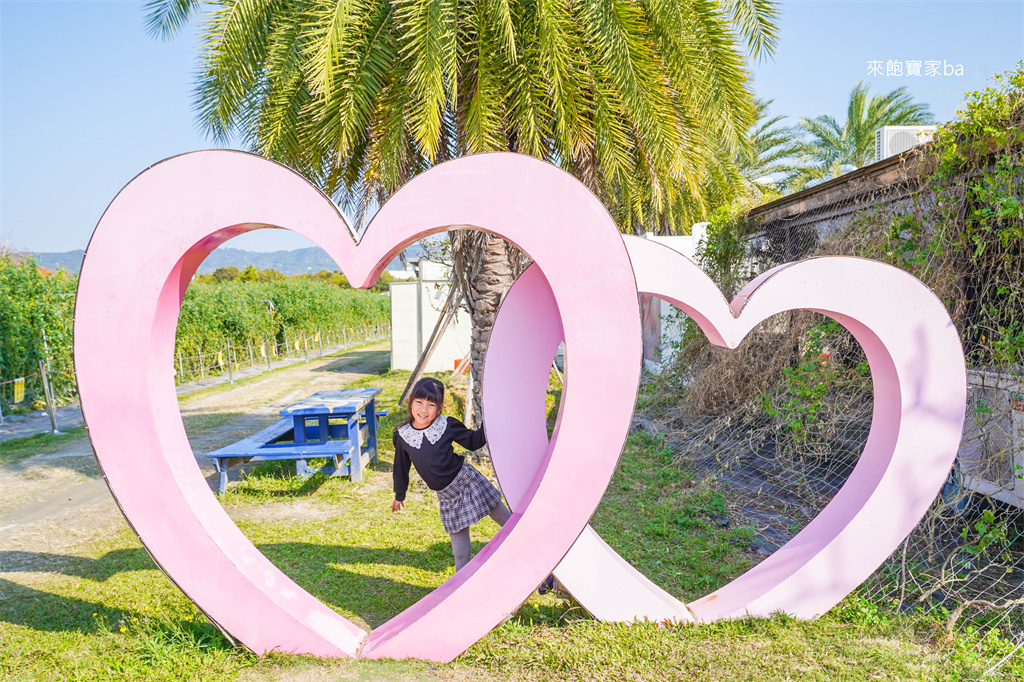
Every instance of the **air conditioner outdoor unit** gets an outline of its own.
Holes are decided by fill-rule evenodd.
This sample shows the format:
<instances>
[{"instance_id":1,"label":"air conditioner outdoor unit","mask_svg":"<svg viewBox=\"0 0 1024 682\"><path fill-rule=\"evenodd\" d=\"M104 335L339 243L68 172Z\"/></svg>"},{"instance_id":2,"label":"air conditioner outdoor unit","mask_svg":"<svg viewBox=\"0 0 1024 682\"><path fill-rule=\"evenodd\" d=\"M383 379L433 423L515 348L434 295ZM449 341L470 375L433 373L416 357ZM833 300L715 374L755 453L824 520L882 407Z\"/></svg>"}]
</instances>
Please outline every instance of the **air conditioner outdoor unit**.
<instances>
[{"instance_id":1,"label":"air conditioner outdoor unit","mask_svg":"<svg viewBox=\"0 0 1024 682\"><path fill-rule=\"evenodd\" d=\"M906 151L917 145L930 141L937 126L886 126L875 130L875 158L876 162Z\"/></svg>"},{"instance_id":2,"label":"air conditioner outdoor unit","mask_svg":"<svg viewBox=\"0 0 1024 682\"><path fill-rule=\"evenodd\" d=\"M1024 509L1024 376L996 373L978 370L968 370L968 399L963 438L957 460L957 466L961 479L961 485L966 489Z\"/></svg>"}]
</instances>

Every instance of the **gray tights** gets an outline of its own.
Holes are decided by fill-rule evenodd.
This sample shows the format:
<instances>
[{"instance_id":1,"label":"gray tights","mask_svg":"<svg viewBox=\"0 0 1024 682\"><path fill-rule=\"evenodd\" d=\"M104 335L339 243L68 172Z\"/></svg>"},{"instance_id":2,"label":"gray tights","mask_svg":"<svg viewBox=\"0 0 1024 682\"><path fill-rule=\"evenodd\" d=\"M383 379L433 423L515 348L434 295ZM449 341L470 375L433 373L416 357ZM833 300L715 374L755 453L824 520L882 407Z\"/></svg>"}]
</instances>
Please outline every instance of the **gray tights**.
<instances>
[{"instance_id":1,"label":"gray tights","mask_svg":"<svg viewBox=\"0 0 1024 682\"><path fill-rule=\"evenodd\" d=\"M456 567L456 571L460 570L464 565L468 563L471 557L471 548L469 526L460 531L450 534L451 541ZM503 503L499 502L490 512L490 516L499 526L503 526L511 516L511 512Z\"/></svg>"}]
</instances>

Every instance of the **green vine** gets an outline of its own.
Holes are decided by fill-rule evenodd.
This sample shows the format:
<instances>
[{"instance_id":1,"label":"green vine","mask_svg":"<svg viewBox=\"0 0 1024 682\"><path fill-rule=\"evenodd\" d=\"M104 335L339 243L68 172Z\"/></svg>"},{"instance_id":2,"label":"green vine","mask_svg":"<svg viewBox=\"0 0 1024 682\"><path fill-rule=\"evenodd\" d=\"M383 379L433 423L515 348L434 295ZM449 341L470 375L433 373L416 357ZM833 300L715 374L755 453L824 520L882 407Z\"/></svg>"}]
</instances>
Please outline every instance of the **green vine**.
<instances>
[{"instance_id":1,"label":"green vine","mask_svg":"<svg viewBox=\"0 0 1024 682\"><path fill-rule=\"evenodd\" d=\"M999 520L991 509L985 509L980 518L975 521L972 527L964 527L961 532L961 538L965 540L964 551L973 556L983 555L990 547L997 548L1003 548L1008 542L1008 526L1006 520Z\"/></svg>"},{"instance_id":2,"label":"green vine","mask_svg":"<svg viewBox=\"0 0 1024 682\"><path fill-rule=\"evenodd\" d=\"M750 227L745 216L746 207L739 204L730 204L716 209L709 218L709 225L706 237L697 248L696 259L700 266L716 283L727 298L731 299L743 284L750 279L750 273L743 271L743 262L749 247Z\"/></svg>"},{"instance_id":3,"label":"green vine","mask_svg":"<svg viewBox=\"0 0 1024 682\"><path fill-rule=\"evenodd\" d=\"M796 444L805 444L817 438L819 428L827 419L825 412L827 394L839 383L850 379L867 377L871 374L865 359L852 368L846 368L834 359L829 351L829 343L844 332L842 326L834 320L826 318L808 330L804 350L798 362L793 366L783 368L782 372L784 379L778 390L763 397L763 407L766 414L781 421L783 427Z\"/></svg>"},{"instance_id":4,"label":"green vine","mask_svg":"<svg viewBox=\"0 0 1024 682\"><path fill-rule=\"evenodd\" d=\"M1024 248L1024 62L1014 71L996 76L992 87L965 95L965 103L956 120L940 128L934 140L935 165L928 179L935 188L935 207L940 229L936 241L942 256L960 276L959 291L965 302L960 321L968 357L976 366L1024 366Z\"/></svg>"}]
</instances>

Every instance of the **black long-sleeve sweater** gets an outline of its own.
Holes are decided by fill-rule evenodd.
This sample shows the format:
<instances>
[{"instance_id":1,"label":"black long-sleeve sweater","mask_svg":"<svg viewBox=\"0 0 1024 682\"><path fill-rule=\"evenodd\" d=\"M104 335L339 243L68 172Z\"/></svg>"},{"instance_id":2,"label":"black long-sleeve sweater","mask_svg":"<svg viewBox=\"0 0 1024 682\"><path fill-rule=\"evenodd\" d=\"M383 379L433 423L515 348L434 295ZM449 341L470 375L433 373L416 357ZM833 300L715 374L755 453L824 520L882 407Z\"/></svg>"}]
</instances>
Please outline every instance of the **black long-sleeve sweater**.
<instances>
[{"instance_id":1,"label":"black long-sleeve sweater","mask_svg":"<svg viewBox=\"0 0 1024 682\"><path fill-rule=\"evenodd\" d=\"M441 415L426 429L416 429L410 424L405 424L396 429L393 436L395 451L393 474L395 500L404 501L408 487L410 464L414 465L418 473L430 489L437 491L445 488L454 480L463 466L464 458L455 454L452 443L456 442L471 452L480 448L486 443L483 428L475 431L468 428L458 419Z\"/></svg>"}]
</instances>

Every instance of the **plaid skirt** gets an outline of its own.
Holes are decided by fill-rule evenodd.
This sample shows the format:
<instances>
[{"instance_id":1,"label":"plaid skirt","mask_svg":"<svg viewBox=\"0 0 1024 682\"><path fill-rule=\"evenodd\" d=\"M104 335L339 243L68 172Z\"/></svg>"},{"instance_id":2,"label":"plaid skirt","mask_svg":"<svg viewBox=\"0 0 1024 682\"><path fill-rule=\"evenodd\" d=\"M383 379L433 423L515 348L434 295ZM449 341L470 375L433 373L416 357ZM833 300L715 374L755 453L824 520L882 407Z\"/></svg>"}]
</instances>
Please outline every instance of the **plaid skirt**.
<instances>
[{"instance_id":1,"label":"plaid skirt","mask_svg":"<svg viewBox=\"0 0 1024 682\"><path fill-rule=\"evenodd\" d=\"M491 510L501 502L500 492L469 462L465 461L460 471L449 485L437 492L440 506L440 514L443 527L447 533L454 534L466 528L490 514Z\"/></svg>"}]
</instances>

